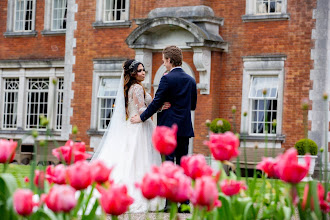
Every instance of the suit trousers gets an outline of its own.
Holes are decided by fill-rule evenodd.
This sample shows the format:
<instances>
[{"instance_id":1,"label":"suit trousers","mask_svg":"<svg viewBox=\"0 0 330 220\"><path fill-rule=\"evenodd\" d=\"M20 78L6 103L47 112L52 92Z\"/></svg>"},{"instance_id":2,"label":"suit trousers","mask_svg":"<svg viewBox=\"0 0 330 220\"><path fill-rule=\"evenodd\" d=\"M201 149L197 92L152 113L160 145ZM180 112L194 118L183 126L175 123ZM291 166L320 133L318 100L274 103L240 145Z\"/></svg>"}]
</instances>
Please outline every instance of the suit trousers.
<instances>
[{"instance_id":1,"label":"suit trousers","mask_svg":"<svg viewBox=\"0 0 330 220\"><path fill-rule=\"evenodd\" d=\"M180 165L182 157L188 154L189 138L191 137L186 137L178 136L177 139L177 146L175 150L172 154L166 156L166 160L174 162L175 159L177 165Z\"/></svg>"}]
</instances>

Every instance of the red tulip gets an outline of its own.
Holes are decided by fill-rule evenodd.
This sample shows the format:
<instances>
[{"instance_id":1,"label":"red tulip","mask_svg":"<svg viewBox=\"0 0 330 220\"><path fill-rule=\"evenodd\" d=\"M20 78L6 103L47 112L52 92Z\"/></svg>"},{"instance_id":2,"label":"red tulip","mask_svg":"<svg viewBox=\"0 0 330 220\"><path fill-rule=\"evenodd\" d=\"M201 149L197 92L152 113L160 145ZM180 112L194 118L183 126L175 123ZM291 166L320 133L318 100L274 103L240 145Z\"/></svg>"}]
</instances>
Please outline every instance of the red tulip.
<instances>
[{"instance_id":1,"label":"red tulip","mask_svg":"<svg viewBox=\"0 0 330 220\"><path fill-rule=\"evenodd\" d=\"M154 131L152 135L152 142L156 150L160 152L161 154L168 155L174 152L175 149L177 144L177 136L176 136L178 128L176 124L175 124L170 128L166 126L157 126Z\"/></svg>"},{"instance_id":2,"label":"red tulip","mask_svg":"<svg viewBox=\"0 0 330 220\"><path fill-rule=\"evenodd\" d=\"M210 136L210 140L203 143L209 147L213 156L216 160L223 161L229 160L233 158L238 156L239 154L238 145L239 147L239 140L236 135L235 135L231 132L226 132L223 134L213 134L213 132Z\"/></svg>"},{"instance_id":3,"label":"red tulip","mask_svg":"<svg viewBox=\"0 0 330 220\"><path fill-rule=\"evenodd\" d=\"M280 179L286 182L295 184L300 182L308 173L311 158L307 155L305 158L305 163L304 165L300 164L298 164L297 151L295 148L292 148L288 150L282 155L279 158L280 163L277 163L276 168Z\"/></svg>"},{"instance_id":4,"label":"red tulip","mask_svg":"<svg viewBox=\"0 0 330 220\"><path fill-rule=\"evenodd\" d=\"M24 177L24 182L27 183L30 181L28 177L26 177L28 176Z\"/></svg>"},{"instance_id":5,"label":"red tulip","mask_svg":"<svg viewBox=\"0 0 330 220\"><path fill-rule=\"evenodd\" d=\"M35 170L34 183L36 187L37 185L37 187L42 189L44 188L44 184L45 176L44 171L39 170Z\"/></svg>"},{"instance_id":6,"label":"red tulip","mask_svg":"<svg viewBox=\"0 0 330 220\"><path fill-rule=\"evenodd\" d=\"M122 214L126 212L127 211L129 206L134 202L133 198L128 195L126 186L124 185L117 185L113 184L109 189L105 189L99 186L98 184L97 188L100 192L101 193L100 204L105 213L117 216Z\"/></svg>"},{"instance_id":7,"label":"red tulip","mask_svg":"<svg viewBox=\"0 0 330 220\"><path fill-rule=\"evenodd\" d=\"M81 190L87 188L92 182L92 174L89 163L86 161L79 161L74 164L69 166L67 169L67 174L68 180L71 186L77 190Z\"/></svg>"},{"instance_id":8,"label":"red tulip","mask_svg":"<svg viewBox=\"0 0 330 220\"><path fill-rule=\"evenodd\" d=\"M330 208L329 201L324 200L324 196L325 190L322 184L319 182L317 186L317 191L320 207L320 208L324 213L328 213L330 212ZM309 188L309 184L306 184L304 190L304 192L302 204L302 209L305 210L307 203ZM311 210L314 210L314 206L313 195L311 194L310 202L311 208Z\"/></svg>"},{"instance_id":9,"label":"red tulip","mask_svg":"<svg viewBox=\"0 0 330 220\"><path fill-rule=\"evenodd\" d=\"M158 173L165 176L166 177L170 178L174 178L174 177L177 173L184 174L184 172L183 168L174 164L174 163L170 161L166 161L162 163L160 167L153 166L152 169L153 172Z\"/></svg>"},{"instance_id":10,"label":"red tulip","mask_svg":"<svg viewBox=\"0 0 330 220\"><path fill-rule=\"evenodd\" d=\"M151 173L146 173L143 178L142 181L142 183L138 183L137 182L136 187L140 188L142 193L145 198L149 200L154 198L158 196L161 196L165 193L162 193L163 186L161 178L161 175L157 173Z\"/></svg>"},{"instance_id":11,"label":"red tulip","mask_svg":"<svg viewBox=\"0 0 330 220\"><path fill-rule=\"evenodd\" d=\"M13 203L15 211L20 215L25 216L29 215L32 213L34 204L33 201L33 193L31 190L27 189L17 189L14 194L13 197Z\"/></svg>"},{"instance_id":12,"label":"red tulip","mask_svg":"<svg viewBox=\"0 0 330 220\"><path fill-rule=\"evenodd\" d=\"M180 164L183 169L185 174L193 179L195 179L206 175L207 176L211 176L213 172L213 171L211 167L207 165L205 158L202 154L196 154L198 155L189 156L185 156L181 158L181 164Z\"/></svg>"},{"instance_id":13,"label":"red tulip","mask_svg":"<svg viewBox=\"0 0 330 220\"><path fill-rule=\"evenodd\" d=\"M165 186L165 197L171 201L174 202L184 202L189 199L189 195L191 194L191 180L186 175L179 173L178 173L172 178L168 178L164 177L162 178L163 186Z\"/></svg>"},{"instance_id":14,"label":"red tulip","mask_svg":"<svg viewBox=\"0 0 330 220\"><path fill-rule=\"evenodd\" d=\"M47 179L49 183L64 184L66 184L66 168L63 164L59 164L54 167L53 165L47 167L46 172L46 179Z\"/></svg>"},{"instance_id":15,"label":"red tulip","mask_svg":"<svg viewBox=\"0 0 330 220\"><path fill-rule=\"evenodd\" d=\"M218 191L217 186L215 181L212 177L208 176L201 176L203 177L197 179L195 184L195 188L192 193L190 199L191 201L194 205L203 206L207 207L209 211L213 209L215 207L220 207L221 203L218 199Z\"/></svg>"},{"instance_id":16,"label":"red tulip","mask_svg":"<svg viewBox=\"0 0 330 220\"><path fill-rule=\"evenodd\" d=\"M108 181L110 174L113 168L108 168L104 162L99 160L95 161L93 161L90 165L92 171L92 175L93 181L97 182L97 183L101 184L107 181Z\"/></svg>"},{"instance_id":17,"label":"red tulip","mask_svg":"<svg viewBox=\"0 0 330 220\"><path fill-rule=\"evenodd\" d=\"M63 161L63 160L68 164L74 163L81 160L85 160L91 157L92 156L86 153L85 152L85 143L83 142L73 142L72 140L68 140L65 145L55 149L53 149L52 154L56 157L61 161Z\"/></svg>"},{"instance_id":18,"label":"red tulip","mask_svg":"<svg viewBox=\"0 0 330 220\"><path fill-rule=\"evenodd\" d=\"M247 187L244 182L240 181L232 180L225 179L227 180L222 181L220 185L221 189L221 190L224 194L228 196L232 196L237 194L239 193L241 189L246 191Z\"/></svg>"},{"instance_id":19,"label":"red tulip","mask_svg":"<svg viewBox=\"0 0 330 220\"><path fill-rule=\"evenodd\" d=\"M269 177L279 178L278 175L276 168L276 166L279 160L279 158L274 158L276 159L269 157L263 157L261 162L256 166L256 169L262 170L263 172L267 174L268 178Z\"/></svg>"},{"instance_id":20,"label":"red tulip","mask_svg":"<svg viewBox=\"0 0 330 220\"><path fill-rule=\"evenodd\" d=\"M16 142L12 140L9 141L4 139L0 139L0 163L8 163L12 162L15 156L15 151L17 146L17 142Z\"/></svg>"},{"instance_id":21,"label":"red tulip","mask_svg":"<svg viewBox=\"0 0 330 220\"><path fill-rule=\"evenodd\" d=\"M45 199L45 202L48 208L55 212L68 212L72 210L76 205L77 204L77 200L75 198L75 193L76 191L71 187L67 185L55 185L50 189L49 193Z\"/></svg>"}]
</instances>

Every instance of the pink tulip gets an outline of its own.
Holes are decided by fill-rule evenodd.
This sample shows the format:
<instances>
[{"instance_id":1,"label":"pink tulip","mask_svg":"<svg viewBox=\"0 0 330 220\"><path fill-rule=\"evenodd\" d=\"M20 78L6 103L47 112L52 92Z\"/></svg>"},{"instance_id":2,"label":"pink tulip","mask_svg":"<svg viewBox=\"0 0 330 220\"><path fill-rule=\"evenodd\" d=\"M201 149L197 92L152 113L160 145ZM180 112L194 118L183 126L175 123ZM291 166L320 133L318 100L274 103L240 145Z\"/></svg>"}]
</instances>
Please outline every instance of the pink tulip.
<instances>
[{"instance_id":1,"label":"pink tulip","mask_svg":"<svg viewBox=\"0 0 330 220\"><path fill-rule=\"evenodd\" d=\"M138 183L137 182L136 187L140 188L142 193L145 198L149 200L155 198L155 197L164 195L164 193L162 193L162 189L164 188L161 180L161 175L157 173L151 173L153 172L149 173L146 173L143 178L142 181L142 183Z\"/></svg>"},{"instance_id":2,"label":"pink tulip","mask_svg":"<svg viewBox=\"0 0 330 220\"><path fill-rule=\"evenodd\" d=\"M42 189L44 188L44 184L45 176L44 171L39 170L35 170L34 183L36 187L37 185L37 187Z\"/></svg>"},{"instance_id":3,"label":"pink tulip","mask_svg":"<svg viewBox=\"0 0 330 220\"><path fill-rule=\"evenodd\" d=\"M67 185L55 185L50 189L49 193L45 199L45 202L48 208L55 212L68 212L72 210L76 205L77 204L77 200L75 198L75 193L76 191L71 187Z\"/></svg>"},{"instance_id":4,"label":"pink tulip","mask_svg":"<svg viewBox=\"0 0 330 220\"><path fill-rule=\"evenodd\" d=\"M305 163L304 165L300 164L298 164L297 151L295 148L292 148L288 150L282 155L279 158L280 163L277 163L276 168L280 179L286 182L295 184L300 182L308 173L311 158L308 156L305 157Z\"/></svg>"},{"instance_id":5,"label":"pink tulip","mask_svg":"<svg viewBox=\"0 0 330 220\"><path fill-rule=\"evenodd\" d=\"M239 190L246 190L247 188L247 187L243 181L230 180L226 179L227 180L222 181L220 185L221 189L221 190L224 194L228 196L232 196L237 194L241 191Z\"/></svg>"},{"instance_id":6,"label":"pink tulip","mask_svg":"<svg viewBox=\"0 0 330 220\"><path fill-rule=\"evenodd\" d=\"M208 176L201 176L203 177L197 179L195 184L195 188L192 193L190 198L191 201L194 205L203 206L207 207L209 211L211 210L215 207L220 207L221 203L218 199L218 191L217 186L215 181L212 177Z\"/></svg>"},{"instance_id":7,"label":"pink tulip","mask_svg":"<svg viewBox=\"0 0 330 220\"><path fill-rule=\"evenodd\" d=\"M70 185L77 190L81 190L87 188L92 182L92 174L90 166L88 162L86 161L79 161L74 164L69 166L67 169L67 174L68 180Z\"/></svg>"},{"instance_id":8,"label":"pink tulip","mask_svg":"<svg viewBox=\"0 0 330 220\"><path fill-rule=\"evenodd\" d=\"M176 124L175 124L170 128L166 126L157 126L154 131L152 135L152 142L156 150L160 152L161 154L168 155L174 152L175 149L177 144L177 136L176 136L178 128Z\"/></svg>"},{"instance_id":9,"label":"pink tulip","mask_svg":"<svg viewBox=\"0 0 330 220\"><path fill-rule=\"evenodd\" d=\"M92 162L90 165L92 171L92 175L93 181L97 182L97 183L101 184L107 181L108 181L110 174L113 168L108 168L104 162L99 160Z\"/></svg>"},{"instance_id":10,"label":"pink tulip","mask_svg":"<svg viewBox=\"0 0 330 220\"><path fill-rule=\"evenodd\" d=\"M235 135L231 132L226 132L223 134L213 134L213 132L210 136L210 140L203 143L206 145L210 148L212 154L215 159L221 161L228 161L233 158L238 156L239 154L238 145L239 147L239 140L236 135Z\"/></svg>"},{"instance_id":11,"label":"pink tulip","mask_svg":"<svg viewBox=\"0 0 330 220\"><path fill-rule=\"evenodd\" d=\"M68 140L65 145L55 149L53 149L52 154L56 157L61 161L63 161L63 160L68 164L74 163L81 160L85 160L91 157L92 156L86 153L85 152L85 143L83 142L73 142L72 140Z\"/></svg>"},{"instance_id":12,"label":"pink tulip","mask_svg":"<svg viewBox=\"0 0 330 220\"><path fill-rule=\"evenodd\" d=\"M174 178L174 177L177 173L184 174L184 172L183 168L174 164L174 163L170 161L166 161L162 163L160 167L153 166L152 169L153 172L158 173L165 176L165 177L170 178Z\"/></svg>"},{"instance_id":13,"label":"pink tulip","mask_svg":"<svg viewBox=\"0 0 330 220\"><path fill-rule=\"evenodd\" d=\"M13 203L15 211L20 215L25 216L29 215L32 213L34 204L33 201L33 193L31 190L27 189L17 189L14 194L13 197Z\"/></svg>"},{"instance_id":14,"label":"pink tulip","mask_svg":"<svg viewBox=\"0 0 330 220\"><path fill-rule=\"evenodd\" d=\"M171 201L174 202L184 202L189 199L189 195L191 194L191 182L190 178L183 174L179 173L177 173L173 178L169 178L163 177L162 179L163 185L165 188L165 197Z\"/></svg>"},{"instance_id":15,"label":"pink tulip","mask_svg":"<svg viewBox=\"0 0 330 220\"><path fill-rule=\"evenodd\" d=\"M181 164L180 164L183 169L185 174L193 179L195 179L206 175L207 176L211 176L213 172L213 171L211 167L207 165L205 158L202 154L196 154L198 155L189 156L185 156L181 158Z\"/></svg>"},{"instance_id":16,"label":"pink tulip","mask_svg":"<svg viewBox=\"0 0 330 220\"><path fill-rule=\"evenodd\" d=\"M12 162L15 156L15 151L17 146L17 142L16 142L12 140L9 141L4 139L0 139L0 163L8 163Z\"/></svg>"},{"instance_id":17,"label":"pink tulip","mask_svg":"<svg viewBox=\"0 0 330 220\"><path fill-rule=\"evenodd\" d=\"M54 167L53 165L47 167L46 172L46 178L49 183L64 184L66 184L66 168L63 164L59 164Z\"/></svg>"},{"instance_id":18,"label":"pink tulip","mask_svg":"<svg viewBox=\"0 0 330 220\"><path fill-rule=\"evenodd\" d=\"M24 177L24 182L27 183L30 181L28 177L26 177L28 176Z\"/></svg>"},{"instance_id":19,"label":"pink tulip","mask_svg":"<svg viewBox=\"0 0 330 220\"><path fill-rule=\"evenodd\" d=\"M319 182L317 186L317 191L320 207L320 208L324 213L328 213L330 212L330 208L329 201L324 200L324 196L325 190L322 184ZM302 209L305 210L307 203L309 188L309 184L306 184L304 190L304 192L302 204ZM311 208L311 210L314 210L314 206L313 195L311 194L310 202Z\"/></svg>"},{"instance_id":20,"label":"pink tulip","mask_svg":"<svg viewBox=\"0 0 330 220\"><path fill-rule=\"evenodd\" d=\"M276 171L276 166L279 160L279 158L274 158L276 159L269 157L263 157L261 162L256 166L256 169L262 170L263 172L267 174L267 176L271 178L271 177L278 178L277 169Z\"/></svg>"},{"instance_id":21,"label":"pink tulip","mask_svg":"<svg viewBox=\"0 0 330 220\"><path fill-rule=\"evenodd\" d=\"M109 189L105 189L99 185L98 184L97 188L100 192L101 193L100 204L105 213L117 216L122 214L126 212L127 211L129 206L133 203L134 199L128 195L126 186L124 185L117 185L113 184Z\"/></svg>"}]
</instances>

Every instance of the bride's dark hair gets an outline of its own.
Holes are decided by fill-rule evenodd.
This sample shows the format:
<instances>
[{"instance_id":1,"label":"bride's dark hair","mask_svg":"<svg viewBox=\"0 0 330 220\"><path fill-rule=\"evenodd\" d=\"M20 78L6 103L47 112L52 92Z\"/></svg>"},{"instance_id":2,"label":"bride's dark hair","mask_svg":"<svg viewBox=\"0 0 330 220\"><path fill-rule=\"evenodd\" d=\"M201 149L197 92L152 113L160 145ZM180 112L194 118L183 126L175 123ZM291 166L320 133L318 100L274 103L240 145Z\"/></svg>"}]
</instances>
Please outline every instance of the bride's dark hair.
<instances>
[{"instance_id":1,"label":"bride's dark hair","mask_svg":"<svg viewBox=\"0 0 330 220\"><path fill-rule=\"evenodd\" d=\"M124 92L125 102L126 118L128 118L128 112L127 107L128 109L128 93L129 89L132 85L137 84L141 85L144 91L144 97L145 95L145 90L141 83L141 82L136 79L137 71L137 69L140 64L144 67L144 65L140 62L136 60L132 59L130 60L128 60L123 63L124 75Z\"/></svg>"}]
</instances>

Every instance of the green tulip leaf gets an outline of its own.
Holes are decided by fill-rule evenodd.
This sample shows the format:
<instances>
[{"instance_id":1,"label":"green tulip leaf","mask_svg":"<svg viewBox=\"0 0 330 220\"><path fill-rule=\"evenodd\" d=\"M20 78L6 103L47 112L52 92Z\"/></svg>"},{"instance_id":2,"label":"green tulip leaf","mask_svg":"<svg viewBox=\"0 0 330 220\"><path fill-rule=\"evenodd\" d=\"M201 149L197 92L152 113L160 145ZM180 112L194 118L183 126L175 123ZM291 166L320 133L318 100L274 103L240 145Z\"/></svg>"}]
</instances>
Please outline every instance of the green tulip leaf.
<instances>
[{"instance_id":1,"label":"green tulip leaf","mask_svg":"<svg viewBox=\"0 0 330 220\"><path fill-rule=\"evenodd\" d=\"M252 219L256 219L255 213L253 205L253 204L251 201L247 203L244 209L243 219L245 220Z\"/></svg>"},{"instance_id":2,"label":"green tulip leaf","mask_svg":"<svg viewBox=\"0 0 330 220\"><path fill-rule=\"evenodd\" d=\"M2 201L6 201L7 199L8 198L14 193L17 188L17 184L16 180L13 176L12 174L5 173L1 173L3 174L0 174L0 195L1 195L0 197Z\"/></svg>"},{"instance_id":3,"label":"green tulip leaf","mask_svg":"<svg viewBox=\"0 0 330 220\"><path fill-rule=\"evenodd\" d=\"M229 220L234 218L233 217L231 213L231 199L227 196L222 193L220 193L219 196L219 200L220 200L222 204L220 208L218 208L218 218L221 219L225 219Z\"/></svg>"}]
</instances>

